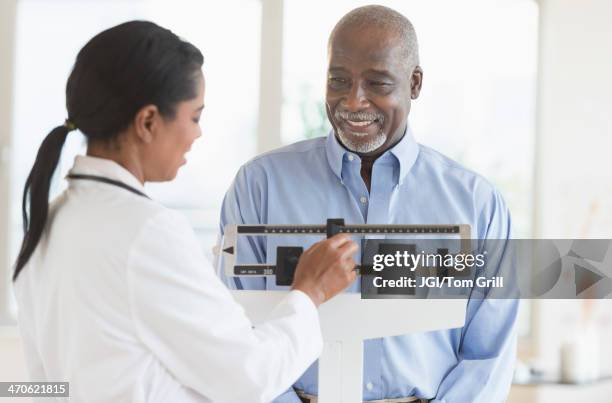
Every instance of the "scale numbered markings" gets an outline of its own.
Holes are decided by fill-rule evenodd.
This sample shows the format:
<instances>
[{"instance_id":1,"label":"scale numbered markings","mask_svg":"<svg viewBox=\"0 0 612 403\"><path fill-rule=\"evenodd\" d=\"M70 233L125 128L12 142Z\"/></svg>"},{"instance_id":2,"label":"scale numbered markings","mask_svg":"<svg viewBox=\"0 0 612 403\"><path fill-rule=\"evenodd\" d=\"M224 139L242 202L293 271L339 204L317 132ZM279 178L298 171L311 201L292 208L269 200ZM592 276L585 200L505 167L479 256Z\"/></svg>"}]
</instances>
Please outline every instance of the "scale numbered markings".
<instances>
[{"instance_id":1,"label":"scale numbered markings","mask_svg":"<svg viewBox=\"0 0 612 403\"><path fill-rule=\"evenodd\" d=\"M460 233L460 227L456 225L413 225L409 226L395 225L383 225L379 226L373 225L349 225L345 226L339 226L338 233L361 234L456 234ZM268 235L272 234L279 235L292 235L296 234L311 235L325 235L327 232L327 226L309 225L300 225L294 226L286 225L238 225L237 230L238 234L245 235Z\"/></svg>"},{"instance_id":2,"label":"scale numbered markings","mask_svg":"<svg viewBox=\"0 0 612 403\"><path fill-rule=\"evenodd\" d=\"M293 270L299 255L292 256L296 262L277 261L277 265L261 264L234 264L237 251L236 236L280 236L284 235L303 236L325 236L329 237L337 233L341 233L359 236L376 235L447 235L459 236L463 239L469 236L469 225L445 224L419 224L403 225L391 224L387 225L381 224L361 224L345 225L343 219L327 219L327 225L314 224L300 225L269 224L257 225L233 225L230 232L229 242L225 243L222 251L229 256L225 261L225 272L230 276L267 276L276 275L278 280L279 263L282 277L288 274L286 269ZM373 270L371 265L358 265L354 268L361 274L371 274ZM283 247L279 246L278 248L291 249L291 246ZM287 285L284 279L281 285Z\"/></svg>"}]
</instances>

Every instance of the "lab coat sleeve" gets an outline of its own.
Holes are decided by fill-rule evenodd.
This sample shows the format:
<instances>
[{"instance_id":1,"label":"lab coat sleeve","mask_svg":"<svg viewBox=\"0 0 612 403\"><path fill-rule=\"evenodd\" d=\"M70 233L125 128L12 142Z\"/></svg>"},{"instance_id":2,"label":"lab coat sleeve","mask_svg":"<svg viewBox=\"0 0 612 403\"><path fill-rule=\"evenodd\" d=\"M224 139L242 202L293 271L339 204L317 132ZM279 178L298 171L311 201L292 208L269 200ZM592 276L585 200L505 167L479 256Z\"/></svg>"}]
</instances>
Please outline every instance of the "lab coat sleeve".
<instances>
[{"instance_id":1,"label":"lab coat sleeve","mask_svg":"<svg viewBox=\"0 0 612 403\"><path fill-rule=\"evenodd\" d=\"M442 403L463 402L480 403L505 402L509 392L516 356L516 319L518 308L518 299L488 299L486 294L471 296L467 306L466 322L462 331L457 364L444 378L432 403ZM487 259L487 271L491 273L502 273L506 276L512 276L516 263L515 257L507 241L511 235L510 215L500 195L495 192L488 208L483 209L483 214L488 214L486 236L497 247L492 247ZM513 281L511 277L506 281Z\"/></svg>"},{"instance_id":2,"label":"lab coat sleeve","mask_svg":"<svg viewBox=\"0 0 612 403\"><path fill-rule=\"evenodd\" d=\"M38 348L34 334L33 324L27 319L33 317L32 312L22 312L31 308L31 307L26 304L20 304L18 322L19 320L20 335L22 340L24 356L29 377L29 380L33 382L42 382L47 381L43 366L43 362L39 353ZM27 292L27 298L18 298L22 300L32 299L32 294L28 288L27 291L19 290L24 293ZM22 287L27 287L27 284Z\"/></svg>"},{"instance_id":3,"label":"lab coat sleeve","mask_svg":"<svg viewBox=\"0 0 612 403\"><path fill-rule=\"evenodd\" d=\"M266 196L267 192L266 187L265 174L256 172L253 167L242 166L227 192L222 204L220 220L220 233L222 238L225 226L229 224L266 224L264 207L267 201ZM255 263L262 264L266 262L266 252L265 237L247 236L241 236L237 238L238 254L235 259L238 264ZM225 275L223 268L224 261L221 256L217 270L219 276L230 289L266 289L266 277L247 278L229 277Z\"/></svg>"},{"instance_id":4,"label":"lab coat sleeve","mask_svg":"<svg viewBox=\"0 0 612 403\"><path fill-rule=\"evenodd\" d=\"M149 220L131 247L127 273L127 280L130 296L130 306L137 333L143 342L178 381L215 402L268 402L288 388L321 353L322 341L318 313L310 298L298 291L292 291L276 308L265 323L254 327L245 314L243 308L234 301L229 291L215 274L213 268L208 265L193 232L184 218L177 213L166 211Z\"/></svg>"}]
</instances>

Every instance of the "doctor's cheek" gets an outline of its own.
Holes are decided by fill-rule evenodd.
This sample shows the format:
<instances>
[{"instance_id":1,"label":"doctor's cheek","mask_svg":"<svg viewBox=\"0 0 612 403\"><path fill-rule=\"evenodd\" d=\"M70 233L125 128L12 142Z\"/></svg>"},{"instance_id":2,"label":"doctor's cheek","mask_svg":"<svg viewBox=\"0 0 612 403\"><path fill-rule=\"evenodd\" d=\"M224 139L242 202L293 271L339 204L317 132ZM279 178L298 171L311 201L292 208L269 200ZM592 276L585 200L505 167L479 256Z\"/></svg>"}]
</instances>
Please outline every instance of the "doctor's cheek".
<instances>
[{"instance_id":1,"label":"doctor's cheek","mask_svg":"<svg viewBox=\"0 0 612 403\"><path fill-rule=\"evenodd\" d=\"M202 137L202 133L199 125L198 125L196 130L189 134L188 137L186 147L184 152L183 155L185 159L186 160L195 142L201 137Z\"/></svg>"}]
</instances>

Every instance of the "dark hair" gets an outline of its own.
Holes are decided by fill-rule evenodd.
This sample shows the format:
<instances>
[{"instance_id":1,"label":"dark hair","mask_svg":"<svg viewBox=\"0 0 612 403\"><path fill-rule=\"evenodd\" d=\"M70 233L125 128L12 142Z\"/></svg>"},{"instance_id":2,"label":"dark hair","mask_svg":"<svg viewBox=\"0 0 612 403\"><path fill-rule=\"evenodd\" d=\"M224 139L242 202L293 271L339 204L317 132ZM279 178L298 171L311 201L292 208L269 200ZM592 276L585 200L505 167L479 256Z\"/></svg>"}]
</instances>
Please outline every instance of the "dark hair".
<instances>
[{"instance_id":1,"label":"dark hair","mask_svg":"<svg viewBox=\"0 0 612 403\"><path fill-rule=\"evenodd\" d=\"M16 263L13 278L14 282L34 251L44 230L48 214L50 182L59 160L62 148L69 131L75 126L89 139L102 140L111 140L128 127L139 110L146 105L155 104L163 117L173 118L177 103L196 97L197 82L203 61L203 55L195 46L181 39L170 31L151 22L141 21L130 21L104 31L92 38L79 52L66 86L66 104L68 115L67 123L52 130L42 142L24 188L22 204L24 237Z\"/></svg>"}]
</instances>

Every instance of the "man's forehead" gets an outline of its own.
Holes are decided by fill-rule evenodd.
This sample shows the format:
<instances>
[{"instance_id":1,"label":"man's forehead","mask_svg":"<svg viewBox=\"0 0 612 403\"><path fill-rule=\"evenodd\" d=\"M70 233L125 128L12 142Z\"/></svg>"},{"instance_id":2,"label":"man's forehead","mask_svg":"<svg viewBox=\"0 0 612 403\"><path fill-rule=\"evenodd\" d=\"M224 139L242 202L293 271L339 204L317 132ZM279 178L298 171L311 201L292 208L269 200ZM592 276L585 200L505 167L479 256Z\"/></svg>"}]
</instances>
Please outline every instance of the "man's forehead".
<instances>
[{"instance_id":1,"label":"man's forehead","mask_svg":"<svg viewBox=\"0 0 612 403\"><path fill-rule=\"evenodd\" d=\"M366 60L371 63L383 65L388 64L391 60L396 59L401 55L401 48L397 47L372 47L368 48L335 48L330 51L330 60L335 60L339 61L344 60L348 61L352 59L362 60Z\"/></svg>"},{"instance_id":2,"label":"man's forehead","mask_svg":"<svg viewBox=\"0 0 612 403\"><path fill-rule=\"evenodd\" d=\"M381 63L372 65L368 64L366 68L360 70L360 74L368 74L374 76L395 76L397 72L390 63ZM335 73L340 74L344 72L350 73L352 69L353 71L352 65L341 63L336 64L330 64L328 67L328 72L333 74Z\"/></svg>"}]
</instances>

